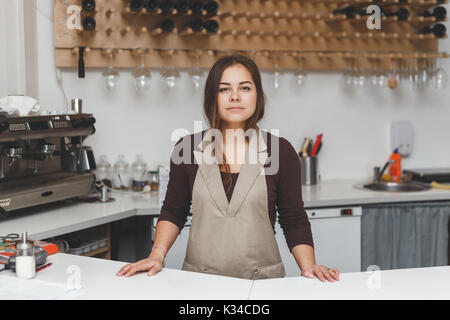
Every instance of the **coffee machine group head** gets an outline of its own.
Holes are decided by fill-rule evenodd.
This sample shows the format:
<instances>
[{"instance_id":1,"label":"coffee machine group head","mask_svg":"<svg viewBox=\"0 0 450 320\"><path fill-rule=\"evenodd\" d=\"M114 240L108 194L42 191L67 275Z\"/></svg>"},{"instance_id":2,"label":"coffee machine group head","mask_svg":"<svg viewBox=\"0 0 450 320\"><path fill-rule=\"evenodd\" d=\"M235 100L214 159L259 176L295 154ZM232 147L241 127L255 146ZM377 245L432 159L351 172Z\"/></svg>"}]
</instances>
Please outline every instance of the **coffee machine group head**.
<instances>
[{"instance_id":1,"label":"coffee machine group head","mask_svg":"<svg viewBox=\"0 0 450 320\"><path fill-rule=\"evenodd\" d=\"M96 167L92 148L84 145L84 140L95 132L95 118L90 114L68 114L66 115L53 115L9 117L0 118L0 213L11 212L15 210L52 202L88 195L93 189L95 178L92 172Z\"/></svg>"}]
</instances>

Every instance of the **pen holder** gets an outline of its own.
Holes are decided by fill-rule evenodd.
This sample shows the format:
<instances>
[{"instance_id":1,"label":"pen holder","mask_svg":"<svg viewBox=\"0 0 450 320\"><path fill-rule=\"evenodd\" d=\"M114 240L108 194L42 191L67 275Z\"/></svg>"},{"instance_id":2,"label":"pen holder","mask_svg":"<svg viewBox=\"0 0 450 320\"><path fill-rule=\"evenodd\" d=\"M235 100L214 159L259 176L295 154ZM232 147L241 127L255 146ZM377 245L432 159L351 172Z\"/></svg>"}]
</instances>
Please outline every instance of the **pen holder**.
<instances>
[{"instance_id":1,"label":"pen holder","mask_svg":"<svg viewBox=\"0 0 450 320\"><path fill-rule=\"evenodd\" d=\"M313 185L317 184L318 180L318 157L300 157L301 169L301 184L304 185Z\"/></svg>"}]
</instances>

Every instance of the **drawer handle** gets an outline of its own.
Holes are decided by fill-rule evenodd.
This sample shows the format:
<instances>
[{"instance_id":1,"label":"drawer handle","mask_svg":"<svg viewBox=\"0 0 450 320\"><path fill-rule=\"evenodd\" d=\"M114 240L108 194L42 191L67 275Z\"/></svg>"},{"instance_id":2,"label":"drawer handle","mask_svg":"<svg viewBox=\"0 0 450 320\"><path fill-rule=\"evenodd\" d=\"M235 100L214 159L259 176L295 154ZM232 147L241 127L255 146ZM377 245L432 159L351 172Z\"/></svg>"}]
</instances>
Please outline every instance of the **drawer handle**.
<instances>
[{"instance_id":1,"label":"drawer handle","mask_svg":"<svg viewBox=\"0 0 450 320\"><path fill-rule=\"evenodd\" d=\"M48 197L52 195L54 193L52 191L48 191L43 193L42 192L41 197Z\"/></svg>"}]
</instances>

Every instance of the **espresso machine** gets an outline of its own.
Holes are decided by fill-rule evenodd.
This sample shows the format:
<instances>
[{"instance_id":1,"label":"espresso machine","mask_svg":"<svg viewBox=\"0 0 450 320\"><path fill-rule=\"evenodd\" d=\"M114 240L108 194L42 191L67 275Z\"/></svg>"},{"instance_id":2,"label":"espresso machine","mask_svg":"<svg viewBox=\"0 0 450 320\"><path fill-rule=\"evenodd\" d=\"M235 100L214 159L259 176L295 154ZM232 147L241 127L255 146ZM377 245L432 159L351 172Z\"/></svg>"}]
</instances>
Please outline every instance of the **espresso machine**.
<instances>
[{"instance_id":1,"label":"espresso machine","mask_svg":"<svg viewBox=\"0 0 450 320\"><path fill-rule=\"evenodd\" d=\"M16 210L72 198L88 196L94 188L95 178L93 171L96 167L92 149L83 145L84 140L95 131L95 118L90 114L79 114L0 117L0 216L5 216Z\"/></svg>"}]
</instances>

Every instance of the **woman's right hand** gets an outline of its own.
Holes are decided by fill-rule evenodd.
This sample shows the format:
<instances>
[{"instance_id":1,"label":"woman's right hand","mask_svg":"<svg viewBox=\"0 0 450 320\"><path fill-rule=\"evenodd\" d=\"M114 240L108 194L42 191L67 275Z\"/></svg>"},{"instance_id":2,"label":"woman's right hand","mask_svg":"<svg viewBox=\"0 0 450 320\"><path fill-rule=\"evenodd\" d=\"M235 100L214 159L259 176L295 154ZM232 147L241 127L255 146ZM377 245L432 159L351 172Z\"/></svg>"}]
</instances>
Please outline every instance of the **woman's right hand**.
<instances>
[{"instance_id":1,"label":"woman's right hand","mask_svg":"<svg viewBox=\"0 0 450 320\"><path fill-rule=\"evenodd\" d=\"M164 257L161 255L155 254L153 251L152 254L147 258L141 260L135 263L125 265L117 272L116 276L122 276L129 277L133 275L137 272L148 271L147 274L148 276L152 276L159 272L163 267L163 263Z\"/></svg>"}]
</instances>

